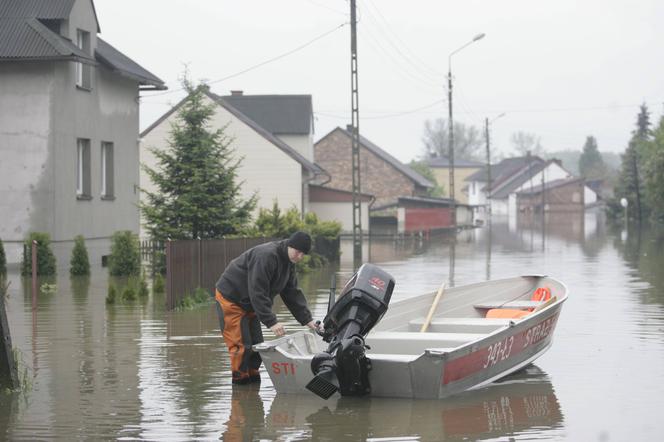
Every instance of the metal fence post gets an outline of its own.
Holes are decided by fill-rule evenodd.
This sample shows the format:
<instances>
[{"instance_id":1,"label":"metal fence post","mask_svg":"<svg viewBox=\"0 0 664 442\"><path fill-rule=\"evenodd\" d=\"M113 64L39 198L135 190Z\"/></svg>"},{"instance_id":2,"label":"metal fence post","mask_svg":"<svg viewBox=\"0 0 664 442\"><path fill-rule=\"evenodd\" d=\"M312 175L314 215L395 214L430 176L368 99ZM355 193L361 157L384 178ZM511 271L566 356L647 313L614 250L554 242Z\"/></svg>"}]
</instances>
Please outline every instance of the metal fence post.
<instances>
[{"instance_id":1,"label":"metal fence post","mask_svg":"<svg viewBox=\"0 0 664 442\"><path fill-rule=\"evenodd\" d=\"M202 265L203 267L202 252L202 241L200 237L200 236L196 239L198 239L197 243L197 247L198 271L198 287L196 288L201 288L202 286L202 276L203 272Z\"/></svg>"},{"instance_id":2,"label":"metal fence post","mask_svg":"<svg viewBox=\"0 0 664 442\"><path fill-rule=\"evenodd\" d=\"M37 307L37 290L38 286L37 279L37 241L33 239L32 244L31 254L32 276L32 308L34 311Z\"/></svg>"},{"instance_id":3,"label":"metal fence post","mask_svg":"<svg viewBox=\"0 0 664 442\"><path fill-rule=\"evenodd\" d=\"M173 308L173 304L172 299L173 295L172 278L172 270L171 261L172 257L171 242L170 237L166 243L166 285L167 303L167 307L169 310Z\"/></svg>"}]
</instances>

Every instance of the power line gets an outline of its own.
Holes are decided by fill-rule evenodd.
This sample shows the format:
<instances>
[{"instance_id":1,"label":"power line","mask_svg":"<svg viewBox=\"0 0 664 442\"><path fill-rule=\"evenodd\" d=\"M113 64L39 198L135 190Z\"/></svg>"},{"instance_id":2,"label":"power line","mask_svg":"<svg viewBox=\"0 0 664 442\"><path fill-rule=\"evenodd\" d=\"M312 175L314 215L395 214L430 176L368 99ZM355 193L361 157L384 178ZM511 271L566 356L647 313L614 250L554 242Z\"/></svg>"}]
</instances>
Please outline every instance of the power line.
<instances>
[{"instance_id":1,"label":"power line","mask_svg":"<svg viewBox=\"0 0 664 442\"><path fill-rule=\"evenodd\" d=\"M409 49L402 39L392 30L389 23L380 10L372 0L367 0L371 5L385 25L384 27L388 32L383 32L388 38L387 40L408 63L415 65L413 61L417 62L421 68L423 67L428 73L423 73L437 81L442 82L444 75L432 68L415 55L413 51ZM400 43L404 50L402 51L399 46L391 41L388 34L391 34L398 43ZM374 20L380 29L382 29L378 21ZM404 53L404 51L409 53L410 55Z\"/></svg>"},{"instance_id":2,"label":"power line","mask_svg":"<svg viewBox=\"0 0 664 442\"><path fill-rule=\"evenodd\" d=\"M212 84L227 80L238 76L283 58L307 47L319 40L336 31L349 24L348 22L344 22L336 27L321 34L305 43L300 45L293 49L259 63L235 73L219 79L208 82L208 84ZM151 94L148 98L160 96L182 91L185 89L183 88L176 89L161 93L155 94Z\"/></svg>"}]
</instances>

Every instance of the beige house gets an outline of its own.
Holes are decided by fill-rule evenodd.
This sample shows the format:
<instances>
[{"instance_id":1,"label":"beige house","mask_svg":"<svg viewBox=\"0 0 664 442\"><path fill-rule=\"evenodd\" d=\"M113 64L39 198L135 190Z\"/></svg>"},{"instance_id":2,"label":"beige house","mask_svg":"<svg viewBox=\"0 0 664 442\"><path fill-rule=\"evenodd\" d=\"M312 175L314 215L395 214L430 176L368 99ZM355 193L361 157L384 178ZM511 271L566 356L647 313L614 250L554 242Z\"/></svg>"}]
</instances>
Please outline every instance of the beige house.
<instances>
[{"instance_id":1,"label":"beige house","mask_svg":"<svg viewBox=\"0 0 664 442\"><path fill-rule=\"evenodd\" d=\"M257 195L257 210L261 208L271 209L275 200L283 210L294 207L303 213L309 210L308 185L321 171L308 156L312 156L313 120L310 95L274 95L246 96L239 91L224 97L205 91L205 100L215 106L215 113L211 121L212 129L224 128L225 134L233 138L232 146L238 158L242 158L237 174L241 198L246 199ZM155 170L157 163L149 148L164 149L170 137L171 126L176 120L177 112L187 98L185 98L149 127L141 134L140 151L140 162ZM156 190L143 170L141 176L141 188L152 192ZM141 236L146 235L142 225Z\"/></svg>"},{"instance_id":2,"label":"beige house","mask_svg":"<svg viewBox=\"0 0 664 442\"><path fill-rule=\"evenodd\" d=\"M462 204L469 204L469 191L466 179L485 166L483 163L472 161L455 159L454 166L455 200ZM450 169L449 164L449 160L445 157L438 157L427 160L427 164L431 169L438 184L443 187L443 197L448 198L450 197L449 173Z\"/></svg>"}]
</instances>

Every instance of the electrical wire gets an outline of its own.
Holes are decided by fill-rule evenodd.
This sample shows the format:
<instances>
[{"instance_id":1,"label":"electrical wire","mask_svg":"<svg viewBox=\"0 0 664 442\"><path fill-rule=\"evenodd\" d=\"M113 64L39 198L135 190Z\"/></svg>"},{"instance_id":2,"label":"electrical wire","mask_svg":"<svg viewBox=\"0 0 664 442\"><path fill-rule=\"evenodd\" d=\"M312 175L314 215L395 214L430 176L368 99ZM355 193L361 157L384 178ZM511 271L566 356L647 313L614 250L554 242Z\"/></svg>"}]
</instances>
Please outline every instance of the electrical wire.
<instances>
[{"instance_id":1,"label":"electrical wire","mask_svg":"<svg viewBox=\"0 0 664 442\"><path fill-rule=\"evenodd\" d=\"M429 76L437 81L441 81L441 77L446 75L432 68L418 57L393 30L385 17L380 10L372 0L368 0L368 1L384 24L385 24L384 29L390 32L385 32L385 35L391 34L398 43L403 47L403 52L397 44L393 44L388 37L388 41L408 62L414 65L419 64L420 68L424 68L428 73ZM405 53L404 52L410 53L410 56Z\"/></svg>"},{"instance_id":2,"label":"electrical wire","mask_svg":"<svg viewBox=\"0 0 664 442\"><path fill-rule=\"evenodd\" d=\"M345 22L337 26L300 45L293 49L271 58L225 77L208 82L207 84L213 84L233 78L283 58L301 50L309 46L315 42L331 34L349 24L349 22ZM150 98L179 92L184 90L184 88L178 88L170 91L154 94L152 94L148 97L141 97L144 98Z\"/></svg>"}]
</instances>

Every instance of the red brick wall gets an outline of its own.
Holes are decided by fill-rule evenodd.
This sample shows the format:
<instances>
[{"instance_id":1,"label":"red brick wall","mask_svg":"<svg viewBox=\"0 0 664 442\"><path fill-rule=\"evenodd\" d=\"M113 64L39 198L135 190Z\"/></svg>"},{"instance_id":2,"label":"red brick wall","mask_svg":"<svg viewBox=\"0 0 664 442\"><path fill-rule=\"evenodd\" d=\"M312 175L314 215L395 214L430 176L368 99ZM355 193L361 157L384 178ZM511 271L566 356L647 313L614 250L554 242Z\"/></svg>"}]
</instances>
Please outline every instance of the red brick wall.
<instances>
[{"instance_id":1,"label":"red brick wall","mask_svg":"<svg viewBox=\"0 0 664 442\"><path fill-rule=\"evenodd\" d=\"M400 172L391 165L365 148L361 146L360 155L361 192L371 194L377 198L373 206L378 207L385 204L394 203L399 196L414 196L419 195L414 182ZM314 145L314 152L315 162L325 169L333 178L326 186L345 190L352 191L352 159L351 155L352 141L350 137L340 129L336 129Z\"/></svg>"},{"instance_id":2,"label":"red brick wall","mask_svg":"<svg viewBox=\"0 0 664 442\"><path fill-rule=\"evenodd\" d=\"M451 227L451 208L405 208L405 232L411 232L426 231L436 229Z\"/></svg>"},{"instance_id":3,"label":"red brick wall","mask_svg":"<svg viewBox=\"0 0 664 442\"><path fill-rule=\"evenodd\" d=\"M582 180L577 180L568 184L550 189L545 190L545 206L547 212L575 212L584 210L584 184ZM534 196L519 195L517 205L519 211L525 211L532 210L532 207L537 207L538 212L542 202L542 194L539 193Z\"/></svg>"}]
</instances>

